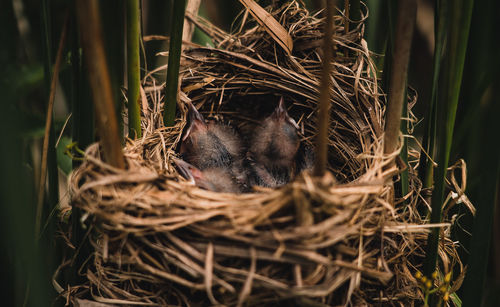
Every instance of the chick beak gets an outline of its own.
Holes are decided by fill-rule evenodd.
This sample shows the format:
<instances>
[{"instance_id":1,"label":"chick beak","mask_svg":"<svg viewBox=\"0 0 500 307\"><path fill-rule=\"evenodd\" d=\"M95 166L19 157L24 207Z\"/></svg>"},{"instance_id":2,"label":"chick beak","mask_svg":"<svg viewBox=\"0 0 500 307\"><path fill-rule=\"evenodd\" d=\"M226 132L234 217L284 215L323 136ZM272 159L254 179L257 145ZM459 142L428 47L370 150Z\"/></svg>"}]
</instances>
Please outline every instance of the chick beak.
<instances>
[{"instance_id":1,"label":"chick beak","mask_svg":"<svg viewBox=\"0 0 500 307\"><path fill-rule=\"evenodd\" d=\"M293 118L290 117L285 106L283 97L281 97L278 105L274 111L271 117L279 121L286 121L297 129L299 129L298 125Z\"/></svg>"},{"instance_id":2,"label":"chick beak","mask_svg":"<svg viewBox=\"0 0 500 307\"><path fill-rule=\"evenodd\" d=\"M174 158L173 159L181 176L188 180L190 183L195 184L196 182L196 178L200 177L202 175L200 170L199 170L192 165L180 159Z\"/></svg>"},{"instance_id":3,"label":"chick beak","mask_svg":"<svg viewBox=\"0 0 500 307\"><path fill-rule=\"evenodd\" d=\"M188 111L188 118L189 126L185 132L184 137L183 135L182 141L185 141L190 135L192 133L195 131L205 131L207 130L207 126L203 117L195 107L192 103L189 102L188 105L189 110Z\"/></svg>"}]
</instances>

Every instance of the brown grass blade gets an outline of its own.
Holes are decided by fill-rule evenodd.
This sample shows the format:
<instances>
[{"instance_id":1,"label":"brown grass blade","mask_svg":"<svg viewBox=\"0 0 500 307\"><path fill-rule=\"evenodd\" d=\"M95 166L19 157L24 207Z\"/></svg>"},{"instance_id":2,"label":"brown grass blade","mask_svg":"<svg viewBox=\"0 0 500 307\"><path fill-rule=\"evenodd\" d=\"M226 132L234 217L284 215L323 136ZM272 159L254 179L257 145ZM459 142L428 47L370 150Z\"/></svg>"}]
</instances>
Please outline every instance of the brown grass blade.
<instances>
[{"instance_id":1,"label":"brown grass blade","mask_svg":"<svg viewBox=\"0 0 500 307\"><path fill-rule=\"evenodd\" d=\"M265 10L253 0L239 0L249 11L252 16L256 19L259 24L265 28L266 32L268 32L277 43L289 54L291 54L293 47L293 40L288 32L270 13Z\"/></svg>"},{"instance_id":2,"label":"brown grass blade","mask_svg":"<svg viewBox=\"0 0 500 307\"><path fill-rule=\"evenodd\" d=\"M43 144L41 163L40 178L37 201L35 225L35 238L38 238L40 231L41 220L44 195L47 172L47 162L49 142L49 136L52 120L54 101L56 89L62 56L63 49L67 35L68 21L69 17L67 12L57 52L56 59L52 76L48 106L46 116L45 130Z\"/></svg>"}]
</instances>

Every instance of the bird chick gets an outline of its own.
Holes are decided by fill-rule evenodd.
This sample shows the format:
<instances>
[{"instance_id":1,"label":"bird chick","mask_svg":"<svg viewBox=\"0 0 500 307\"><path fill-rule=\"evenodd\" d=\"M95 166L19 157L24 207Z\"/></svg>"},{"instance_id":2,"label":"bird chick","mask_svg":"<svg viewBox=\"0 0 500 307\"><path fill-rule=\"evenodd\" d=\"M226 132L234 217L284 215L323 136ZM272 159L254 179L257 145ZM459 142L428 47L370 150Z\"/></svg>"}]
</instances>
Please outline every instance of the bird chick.
<instances>
[{"instance_id":1,"label":"bird chick","mask_svg":"<svg viewBox=\"0 0 500 307\"><path fill-rule=\"evenodd\" d=\"M297 155L297 165L296 174L298 174L302 172L303 171L312 171L312 170L314 166L315 159L315 155L314 148L309 145L302 143L301 142Z\"/></svg>"},{"instance_id":2,"label":"bird chick","mask_svg":"<svg viewBox=\"0 0 500 307\"><path fill-rule=\"evenodd\" d=\"M180 174L186 179L192 182L197 186L203 189L216 192L237 193L242 193L242 187L237 182L231 172L223 168L211 167L204 170L203 171L184 161L179 159L174 159L174 161Z\"/></svg>"},{"instance_id":3,"label":"bird chick","mask_svg":"<svg viewBox=\"0 0 500 307\"><path fill-rule=\"evenodd\" d=\"M184 134L180 148L180 152L184 159L202 171L215 168L223 168L234 175L239 184L246 185L247 178L246 173L243 168L243 147L239 136L230 126L218 124L214 121L206 122L202 115L198 111L190 102L188 116L189 124Z\"/></svg>"},{"instance_id":4,"label":"bird chick","mask_svg":"<svg viewBox=\"0 0 500 307\"><path fill-rule=\"evenodd\" d=\"M270 187L276 187L288 183L292 178L295 172L296 166L296 158L300 143L298 132L298 125L289 115L284 104L283 98L281 98L278 105L272 114L264 120L261 126L257 128L251 142L249 150L250 165L253 172L251 179L252 184Z\"/></svg>"}]
</instances>

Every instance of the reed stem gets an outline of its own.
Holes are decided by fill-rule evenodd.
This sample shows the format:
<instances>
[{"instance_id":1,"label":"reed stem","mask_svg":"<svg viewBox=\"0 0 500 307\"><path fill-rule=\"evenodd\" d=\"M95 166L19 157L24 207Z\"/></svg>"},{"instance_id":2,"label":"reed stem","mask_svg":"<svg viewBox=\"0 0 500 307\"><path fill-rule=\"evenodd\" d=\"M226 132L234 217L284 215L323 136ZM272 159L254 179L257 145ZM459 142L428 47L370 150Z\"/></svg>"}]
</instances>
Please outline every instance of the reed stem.
<instances>
[{"instance_id":1,"label":"reed stem","mask_svg":"<svg viewBox=\"0 0 500 307\"><path fill-rule=\"evenodd\" d=\"M314 176L322 176L326 170L328 157L328 132L330 117L330 100L331 74L331 64L333 52L333 23L334 1L326 1L326 9L325 13L326 17L323 44L322 74L320 88L320 95L318 115L318 132L316 142L316 159L313 171Z\"/></svg>"},{"instance_id":2,"label":"reed stem","mask_svg":"<svg viewBox=\"0 0 500 307\"><path fill-rule=\"evenodd\" d=\"M104 154L105 161L113 166L121 169L125 168L125 161L122 153L117 120L110 78L104 46L100 19L97 0L77 0L77 8L80 33L83 50L88 70L88 74L93 96L98 129Z\"/></svg>"},{"instance_id":3,"label":"reed stem","mask_svg":"<svg viewBox=\"0 0 500 307\"><path fill-rule=\"evenodd\" d=\"M170 43L165 93L164 124L168 127L174 126L175 121L179 75L183 28L185 9L186 0L175 0L173 6L173 12L172 21L170 29Z\"/></svg>"},{"instance_id":4,"label":"reed stem","mask_svg":"<svg viewBox=\"0 0 500 307\"><path fill-rule=\"evenodd\" d=\"M133 139L142 137L141 127L140 108L139 101L140 103L140 48L139 44L140 40L140 17L139 0L127 0L127 60L128 96L129 137Z\"/></svg>"},{"instance_id":5,"label":"reed stem","mask_svg":"<svg viewBox=\"0 0 500 307\"><path fill-rule=\"evenodd\" d=\"M87 81L84 75L83 62L78 36L77 20L75 3L73 1L69 27L70 31L69 37L71 46L71 57L70 57L72 69L71 73L72 77L71 87L72 113L71 119L72 123L72 141L77 143L78 147L84 150L94 141L94 127L93 104L90 98L90 89ZM78 160L73 160L73 169L82 163Z\"/></svg>"},{"instance_id":6,"label":"reed stem","mask_svg":"<svg viewBox=\"0 0 500 307\"><path fill-rule=\"evenodd\" d=\"M389 84L388 103L386 114L386 123L384 141L384 152L388 155L397 149L401 124L401 117L404 101L406 101L405 92L407 72L416 14L416 0L406 0L399 3L398 14L394 44L394 50L391 67L391 72Z\"/></svg>"},{"instance_id":7,"label":"reed stem","mask_svg":"<svg viewBox=\"0 0 500 307\"><path fill-rule=\"evenodd\" d=\"M434 160L435 156L436 133L437 115L437 106L439 82L439 78L441 71L441 66L444 43L446 36L446 29L448 22L448 6L446 1L437 1L435 7L436 16L435 17L435 46L433 64L433 73L431 95L428 112L428 114L424 129L425 133L423 137L422 145L425 152L421 152L419 162L419 176L424 188L431 188L433 184L434 163L430 160L428 156ZM430 198L428 200L430 203Z\"/></svg>"}]
</instances>

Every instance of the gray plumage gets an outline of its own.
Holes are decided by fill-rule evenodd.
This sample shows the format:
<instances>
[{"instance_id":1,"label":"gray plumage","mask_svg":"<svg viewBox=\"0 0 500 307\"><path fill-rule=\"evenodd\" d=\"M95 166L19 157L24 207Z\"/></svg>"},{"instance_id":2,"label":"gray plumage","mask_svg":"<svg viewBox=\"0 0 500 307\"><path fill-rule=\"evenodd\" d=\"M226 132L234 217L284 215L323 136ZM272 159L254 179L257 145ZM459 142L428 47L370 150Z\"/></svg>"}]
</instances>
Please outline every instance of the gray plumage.
<instances>
[{"instance_id":1,"label":"gray plumage","mask_svg":"<svg viewBox=\"0 0 500 307\"><path fill-rule=\"evenodd\" d=\"M298 126L294 120L289 116L284 104L283 98L281 98L278 105L272 114L263 121L261 126L256 129L250 144L249 153L249 163L252 173L250 180L251 185L258 185L270 187L276 187L288 183L293 177L296 171L296 160L300 142L298 131Z\"/></svg>"},{"instance_id":2,"label":"gray plumage","mask_svg":"<svg viewBox=\"0 0 500 307\"><path fill-rule=\"evenodd\" d=\"M218 167L211 167L204 170L201 170L190 164L180 159L176 159L174 160L181 175L188 180L192 181L195 185L203 189L216 192L237 193L242 193L243 188L237 181L236 179L230 171L224 168Z\"/></svg>"},{"instance_id":3,"label":"gray plumage","mask_svg":"<svg viewBox=\"0 0 500 307\"><path fill-rule=\"evenodd\" d=\"M190 102L188 117L189 123L182 139L180 153L185 160L204 172L210 169L223 169L231 174L243 186L247 186L247 179L246 172L243 167L243 154L244 150L239 135L229 126L220 124L213 121L206 122L203 117L194 106Z\"/></svg>"}]
</instances>

